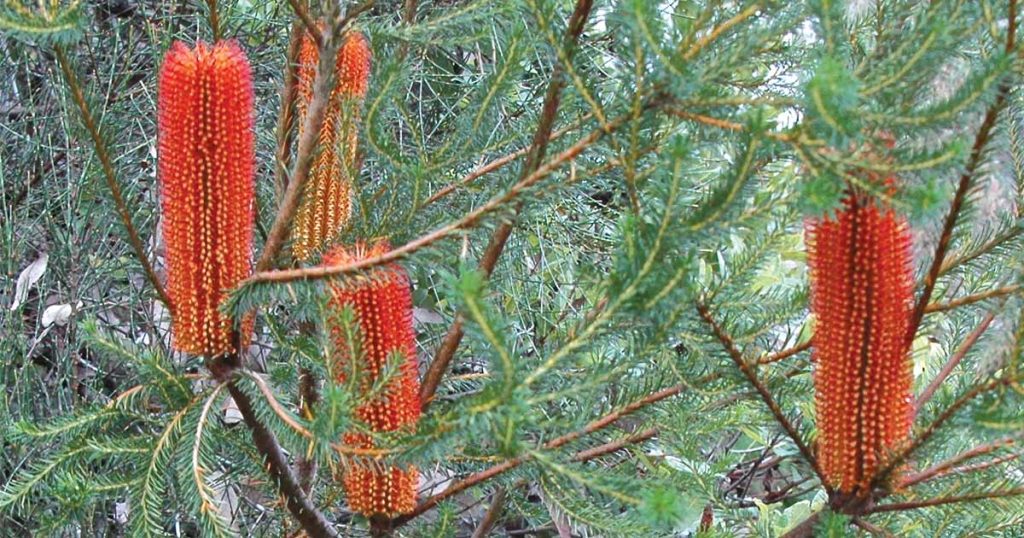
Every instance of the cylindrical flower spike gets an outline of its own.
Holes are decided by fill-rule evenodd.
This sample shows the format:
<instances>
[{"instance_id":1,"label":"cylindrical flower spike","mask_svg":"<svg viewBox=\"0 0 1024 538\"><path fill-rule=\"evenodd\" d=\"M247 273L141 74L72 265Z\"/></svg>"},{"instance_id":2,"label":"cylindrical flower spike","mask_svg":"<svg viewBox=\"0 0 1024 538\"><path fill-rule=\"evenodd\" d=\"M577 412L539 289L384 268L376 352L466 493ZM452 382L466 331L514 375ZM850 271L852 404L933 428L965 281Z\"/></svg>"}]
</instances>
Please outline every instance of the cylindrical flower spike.
<instances>
[{"instance_id":1,"label":"cylindrical flower spike","mask_svg":"<svg viewBox=\"0 0 1024 538\"><path fill-rule=\"evenodd\" d=\"M370 71L371 51L365 37L359 32L351 31L346 34L337 54L335 70L335 85L323 125L319 134L319 143L296 215L292 232L292 252L297 260L308 261L340 232L348 222L351 212L351 196L357 146L359 106L367 90ZM313 39L306 33L301 45L297 75L297 107L301 126L312 97L319 52Z\"/></svg>"},{"instance_id":2,"label":"cylindrical flower spike","mask_svg":"<svg viewBox=\"0 0 1024 538\"><path fill-rule=\"evenodd\" d=\"M174 347L183 352L213 356L232 352L232 321L217 309L228 290L250 274L254 218L254 133L253 95L250 66L244 53L234 41L222 41L212 46L199 42L193 50L176 41L167 53L159 78L158 113L158 172L161 185L162 225L165 243L168 276L167 289L172 302Z\"/></svg>"},{"instance_id":3,"label":"cylindrical flower spike","mask_svg":"<svg viewBox=\"0 0 1024 538\"><path fill-rule=\"evenodd\" d=\"M344 330L333 320L328 321L335 344L335 366L338 380L343 382L352 371L359 372L359 390L366 395L393 357L398 356L401 362L379 397L357 407L357 417L377 432L413 431L421 412L410 282L404 269L394 263L331 286L330 311L337 313L349 305L359 327L360 351L354 362ZM391 517L411 511L415 505L418 473L414 467L402 468L396 466L376 465L352 465L343 471L343 483L351 509L368 517L377 516ZM336 247L323 256L325 265L343 265L387 252L389 248L385 241L369 246L359 244L350 249ZM348 446L372 449L372 440L363 434L351 433L345 435L343 440Z\"/></svg>"},{"instance_id":4,"label":"cylindrical flower spike","mask_svg":"<svg viewBox=\"0 0 1024 538\"><path fill-rule=\"evenodd\" d=\"M831 485L843 493L863 492L875 478L880 469L907 438L912 420L912 364L906 339L913 304L912 262L909 231L906 222L883 203L851 188L834 216L808 222L806 232L812 296L811 308L816 318L813 339L814 380L820 466Z\"/></svg>"}]
</instances>

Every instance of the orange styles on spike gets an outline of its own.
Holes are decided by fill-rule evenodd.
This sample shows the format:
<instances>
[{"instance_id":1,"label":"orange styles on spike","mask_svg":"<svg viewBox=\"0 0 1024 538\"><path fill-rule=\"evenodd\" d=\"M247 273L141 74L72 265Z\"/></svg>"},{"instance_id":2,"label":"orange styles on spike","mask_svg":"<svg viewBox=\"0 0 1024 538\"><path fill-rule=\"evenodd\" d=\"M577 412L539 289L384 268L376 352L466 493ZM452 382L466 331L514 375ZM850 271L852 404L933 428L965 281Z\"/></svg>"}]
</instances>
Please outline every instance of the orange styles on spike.
<instances>
[{"instance_id":1,"label":"orange styles on spike","mask_svg":"<svg viewBox=\"0 0 1024 538\"><path fill-rule=\"evenodd\" d=\"M335 84L324 122L319 134L318 148L296 215L292 233L293 237L292 250L296 260L309 261L315 253L327 245L347 225L351 212L352 183L355 176L359 106L367 91L371 62L371 51L365 37L359 32L351 31L346 34L337 54L335 69ZM301 44L297 74L297 105L301 127L312 98L319 52L314 40L306 33Z\"/></svg>"},{"instance_id":2,"label":"orange styles on spike","mask_svg":"<svg viewBox=\"0 0 1024 538\"><path fill-rule=\"evenodd\" d=\"M359 390L367 393L395 354L401 358L400 366L381 395L376 399L362 404L356 411L358 418L377 432L413 431L421 413L410 282L404 270L396 264L391 264L331 285L329 306L332 311L339 312L347 306L351 308L359 328L361 353L356 357L350 356L350 348L343 331L336 323L331 328L335 343L335 365L339 381L345 381L346 373L357 369L360 373ZM369 466L352 465L341 473L350 508L367 516L382 515L390 517L411 511L415 504L418 473L415 468L376 464ZM385 241L369 246L360 243L353 248L336 247L323 256L325 265L345 264L382 254L390 248ZM351 433L344 436L346 445L372 449L372 440L366 435Z\"/></svg>"},{"instance_id":3,"label":"orange styles on spike","mask_svg":"<svg viewBox=\"0 0 1024 538\"><path fill-rule=\"evenodd\" d=\"M159 77L158 114L158 174L161 187L162 226L167 251L168 293L173 303L173 346L183 352L213 356L234 351L231 340L232 322L217 309L227 292L250 273L254 218L254 133L253 94L250 67L245 54L234 41L221 41L214 45L199 43L192 49L179 42L174 43L166 55Z\"/></svg>"},{"instance_id":4,"label":"orange styles on spike","mask_svg":"<svg viewBox=\"0 0 1024 538\"><path fill-rule=\"evenodd\" d=\"M912 315L913 291L910 234L906 222L883 203L851 188L847 192L840 209L833 216L807 222L806 230L812 297L810 306L816 318L813 342L815 397L820 465L828 481L839 491L849 493L865 490L892 454L908 437L912 419L912 364L905 338Z\"/></svg>"}]
</instances>

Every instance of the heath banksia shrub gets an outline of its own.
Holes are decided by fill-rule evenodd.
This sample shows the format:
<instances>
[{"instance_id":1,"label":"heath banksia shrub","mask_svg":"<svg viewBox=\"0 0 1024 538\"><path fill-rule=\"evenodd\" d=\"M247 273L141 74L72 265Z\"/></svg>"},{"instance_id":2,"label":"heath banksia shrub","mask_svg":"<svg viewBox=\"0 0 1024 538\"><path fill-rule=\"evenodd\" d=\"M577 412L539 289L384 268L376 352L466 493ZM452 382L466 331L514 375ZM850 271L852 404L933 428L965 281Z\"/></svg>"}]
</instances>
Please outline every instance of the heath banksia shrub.
<instances>
[{"instance_id":1,"label":"heath banksia shrub","mask_svg":"<svg viewBox=\"0 0 1024 538\"><path fill-rule=\"evenodd\" d=\"M232 351L232 321L217 309L229 290L250 273L254 211L254 165L253 94L249 64L244 53L234 41L226 41L211 45L200 42L192 49L176 41L167 53L159 78L158 115L158 173L161 186L162 224L167 253L167 290L172 302L174 348L184 352L214 356Z\"/></svg>"},{"instance_id":2,"label":"heath banksia shrub","mask_svg":"<svg viewBox=\"0 0 1024 538\"><path fill-rule=\"evenodd\" d=\"M806 229L812 297L811 309L816 318L813 342L814 377L820 465L827 479L837 490L847 493L867 488L886 459L908 436L913 414L911 399L912 364L908 354L907 333L912 313L913 289L909 231L906 222L882 202L851 186L835 215L809 222Z\"/></svg>"},{"instance_id":3,"label":"heath banksia shrub","mask_svg":"<svg viewBox=\"0 0 1024 538\"><path fill-rule=\"evenodd\" d=\"M389 360L397 354L401 362L382 394L374 400L361 405L356 411L357 417L376 432L413 431L421 412L410 282L404 270L397 263L375 268L365 275L356 275L332 284L329 311L338 314L346 307L351 307L359 332L359 355L352 358L344 329L332 321L331 330L335 340L335 365L339 382L344 382L349 372L359 372L358 393L365 395L385 369ZM418 474L416 469L360 462L342 470L342 479L351 510L369 516L392 516L410 511L414 507ZM324 256L324 265L343 265L379 255L389 250L387 242L378 242L370 246L361 243L352 248L336 247ZM373 448L372 440L365 434L351 433L344 436L345 444L361 448Z\"/></svg>"},{"instance_id":4,"label":"heath banksia shrub","mask_svg":"<svg viewBox=\"0 0 1024 538\"><path fill-rule=\"evenodd\" d=\"M372 53L365 37L360 32L348 31L338 52L335 70L335 84L323 125L320 131L318 147L294 222L292 251L297 260L307 261L334 238L348 222L351 212L352 187L358 138L359 106L367 91ZM301 127L312 97L319 52L313 39L306 33L302 41L297 72L297 105Z\"/></svg>"}]
</instances>

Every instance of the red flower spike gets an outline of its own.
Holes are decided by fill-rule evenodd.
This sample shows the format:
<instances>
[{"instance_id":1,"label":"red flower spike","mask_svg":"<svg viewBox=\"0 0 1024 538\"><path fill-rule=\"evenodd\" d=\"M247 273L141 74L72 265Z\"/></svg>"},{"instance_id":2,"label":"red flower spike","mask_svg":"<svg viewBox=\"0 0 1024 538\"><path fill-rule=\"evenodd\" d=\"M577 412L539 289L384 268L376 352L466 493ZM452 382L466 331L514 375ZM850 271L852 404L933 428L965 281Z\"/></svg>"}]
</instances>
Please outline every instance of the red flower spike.
<instances>
[{"instance_id":1,"label":"red flower spike","mask_svg":"<svg viewBox=\"0 0 1024 538\"><path fill-rule=\"evenodd\" d=\"M172 303L174 347L183 352L213 356L233 351L231 340L232 321L217 310L226 293L250 273L254 208L254 133L253 94L250 68L244 53L234 41L222 41L212 46L199 42L193 50L176 41L167 53L159 78L158 115L158 165L168 277L167 288Z\"/></svg>"},{"instance_id":2,"label":"red flower spike","mask_svg":"<svg viewBox=\"0 0 1024 538\"><path fill-rule=\"evenodd\" d=\"M335 85L319 138L319 146L295 217L292 250L297 259L307 261L341 231L348 222L351 212L352 175L355 167L357 144L358 105L366 94L370 72L371 52L368 42L362 34L355 31L347 33L337 55L335 71ZM297 107L301 126L312 98L319 52L312 38L306 34L301 45L297 71L298 89Z\"/></svg>"},{"instance_id":3,"label":"red flower spike","mask_svg":"<svg viewBox=\"0 0 1024 538\"><path fill-rule=\"evenodd\" d=\"M905 221L887 207L865 195L851 190L834 217L809 222L806 227L812 297L811 308L816 318L813 340L814 379L820 465L829 483L843 493L865 490L891 454L907 439L912 421L912 365L905 339L912 313L913 289L909 230Z\"/></svg>"},{"instance_id":4,"label":"red flower spike","mask_svg":"<svg viewBox=\"0 0 1024 538\"><path fill-rule=\"evenodd\" d=\"M364 404L356 410L358 418L377 432L390 432L400 430L414 430L421 412L410 282L404 269L394 263L331 286L330 308L337 312L350 305L359 326L361 338L360 390L367 392L394 353L399 353L404 359L399 370L379 399ZM343 471L343 483L351 509L367 516L382 515L390 517L411 511L415 506L418 472L414 467L402 468L391 466L374 465L370 466L353 466ZM386 242L379 242L369 247L360 243L350 250L338 247L324 255L324 265L343 265L382 254L390 249ZM349 346L340 327L330 325L335 343L335 365L339 381L343 381L353 358L348 355ZM366 435L352 433L344 435L344 444L362 448L372 448L372 440Z\"/></svg>"}]
</instances>

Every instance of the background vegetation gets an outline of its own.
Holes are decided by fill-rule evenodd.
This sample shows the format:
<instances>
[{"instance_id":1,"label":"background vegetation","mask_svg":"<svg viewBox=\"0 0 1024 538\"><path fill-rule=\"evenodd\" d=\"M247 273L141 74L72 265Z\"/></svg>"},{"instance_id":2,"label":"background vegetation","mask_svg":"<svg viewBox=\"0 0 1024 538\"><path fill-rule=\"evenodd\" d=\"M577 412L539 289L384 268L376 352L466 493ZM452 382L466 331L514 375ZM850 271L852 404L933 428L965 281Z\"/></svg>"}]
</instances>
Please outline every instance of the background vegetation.
<instances>
[{"instance_id":1,"label":"background vegetation","mask_svg":"<svg viewBox=\"0 0 1024 538\"><path fill-rule=\"evenodd\" d=\"M363 114L355 219L340 241L387 236L413 281L420 360L425 386L440 380L415 437L377 439L395 461L415 463L423 476L420 508L410 516L374 525L348 511L331 469L361 460L330 447L353 424L354 392L330 382L322 281L259 277L237 289L227 307L235 314L257 310L257 335L233 381L252 409L210 376L202 360L169 351L169 316L140 263L111 188L116 188L146 258L163 277L155 145L155 87L160 60L173 40L211 39L211 9L224 37L238 39L253 65L257 107L258 247L272 230L283 184L276 162L285 133L277 128L290 39L302 11L319 16L328 3L95 0L88 2L3 0L0 33L0 351L0 531L5 535L292 535L300 529L242 414L257 417L293 463L317 463L309 498L333 533L446 536L774 536L791 533L1014 536L1024 523L1019 439L1021 428L1021 204L1024 200L1024 148L1015 1L751 1L545 0L340 3L373 44L373 75ZM863 170L899 177L897 194L875 192L912 220L921 325L913 344L916 395L925 394L905 462L907 486L854 514L836 514L812 466L815 432L802 221L834 210L847 181L870 190ZM302 368L320 381L313 419L298 415ZM893 150L879 146L879 135L897 140ZM286 248L276 266L290 267Z\"/></svg>"}]
</instances>

